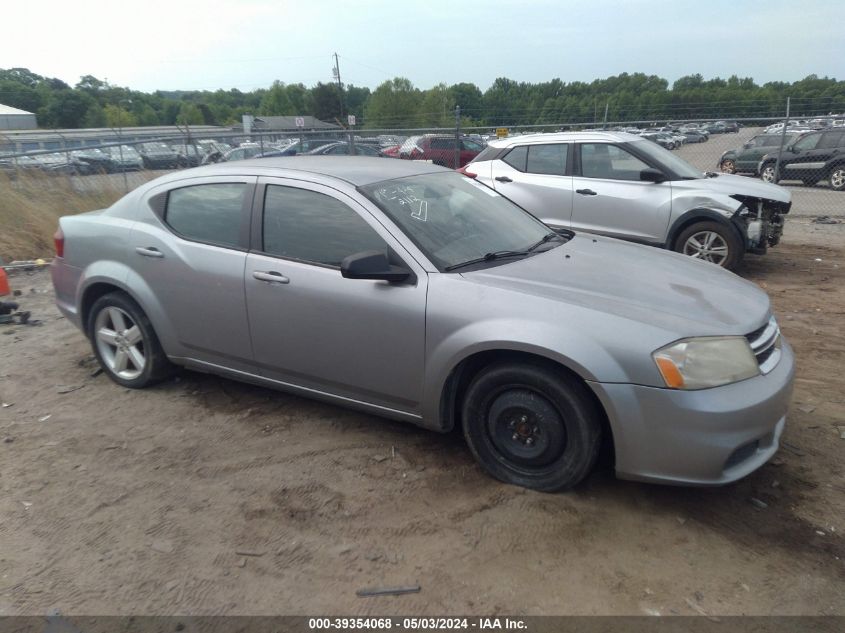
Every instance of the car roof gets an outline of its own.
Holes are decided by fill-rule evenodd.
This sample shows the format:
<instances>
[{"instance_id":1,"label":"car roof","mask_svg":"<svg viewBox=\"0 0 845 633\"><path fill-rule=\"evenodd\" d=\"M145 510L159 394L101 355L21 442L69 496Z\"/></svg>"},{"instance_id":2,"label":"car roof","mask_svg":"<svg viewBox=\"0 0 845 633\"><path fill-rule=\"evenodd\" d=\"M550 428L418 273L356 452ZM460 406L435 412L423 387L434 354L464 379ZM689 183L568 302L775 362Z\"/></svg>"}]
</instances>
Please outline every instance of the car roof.
<instances>
[{"instance_id":1,"label":"car roof","mask_svg":"<svg viewBox=\"0 0 845 633\"><path fill-rule=\"evenodd\" d=\"M183 174L190 173L196 176L227 176L237 175L284 176L305 173L342 180L356 186L366 185L386 180L432 173L452 172L453 170L422 161L400 160L386 160L380 157L348 156L334 156L330 155L318 156L301 155L297 156L262 158L220 163L177 172Z\"/></svg>"},{"instance_id":2,"label":"car roof","mask_svg":"<svg viewBox=\"0 0 845 633\"><path fill-rule=\"evenodd\" d=\"M619 132L586 131L580 132L543 133L524 135L495 140L491 140L488 144L493 147L508 147L519 144L562 142L571 142L575 141L584 142L594 141L617 142L626 142L642 140L640 136L624 132Z\"/></svg>"}]
</instances>

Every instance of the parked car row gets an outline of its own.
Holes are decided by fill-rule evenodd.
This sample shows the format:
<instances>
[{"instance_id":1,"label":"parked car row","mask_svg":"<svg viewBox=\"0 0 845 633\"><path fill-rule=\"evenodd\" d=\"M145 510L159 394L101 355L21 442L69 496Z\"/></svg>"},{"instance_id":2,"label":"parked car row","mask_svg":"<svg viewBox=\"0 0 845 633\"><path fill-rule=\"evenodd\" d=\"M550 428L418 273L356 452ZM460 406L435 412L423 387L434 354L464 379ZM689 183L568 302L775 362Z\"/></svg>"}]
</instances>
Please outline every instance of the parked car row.
<instances>
[{"instance_id":1,"label":"parked car row","mask_svg":"<svg viewBox=\"0 0 845 633\"><path fill-rule=\"evenodd\" d=\"M845 191L845 127L833 126L821 130L805 132L787 130L785 134L781 125L781 132L759 134L751 138L740 148L727 151L719 158L718 165L722 172L730 174L740 173L756 176L769 183L777 183L783 180L797 180L810 187L825 180L834 191Z\"/></svg>"}]
</instances>

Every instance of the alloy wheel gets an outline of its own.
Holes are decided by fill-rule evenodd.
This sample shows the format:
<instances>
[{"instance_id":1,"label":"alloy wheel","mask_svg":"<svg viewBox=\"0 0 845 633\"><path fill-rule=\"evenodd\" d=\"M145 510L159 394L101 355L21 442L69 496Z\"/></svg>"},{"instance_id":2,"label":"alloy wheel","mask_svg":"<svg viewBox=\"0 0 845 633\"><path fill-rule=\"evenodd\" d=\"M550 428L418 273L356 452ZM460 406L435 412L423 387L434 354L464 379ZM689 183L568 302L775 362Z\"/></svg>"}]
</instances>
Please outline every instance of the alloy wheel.
<instances>
[{"instance_id":1,"label":"alloy wheel","mask_svg":"<svg viewBox=\"0 0 845 633\"><path fill-rule=\"evenodd\" d=\"M725 159L721 164L721 170L723 173L732 174L736 173L736 167L734 161L730 159Z\"/></svg>"},{"instance_id":2,"label":"alloy wheel","mask_svg":"<svg viewBox=\"0 0 845 633\"><path fill-rule=\"evenodd\" d=\"M727 243L718 233L711 231L700 231L690 236L685 243L683 249L683 254L720 265L728 258L729 250Z\"/></svg>"},{"instance_id":3,"label":"alloy wheel","mask_svg":"<svg viewBox=\"0 0 845 633\"><path fill-rule=\"evenodd\" d=\"M845 188L845 168L839 168L835 169L831 174L830 179L830 184L833 189L840 190Z\"/></svg>"},{"instance_id":4,"label":"alloy wheel","mask_svg":"<svg viewBox=\"0 0 845 633\"><path fill-rule=\"evenodd\" d=\"M96 318L94 330L95 340L101 359L110 371L117 376L126 380L132 380L139 377L146 367L145 345L141 330L128 313L115 306L109 306L100 311Z\"/></svg>"},{"instance_id":5,"label":"alloy wheel","mask_svg":"<svg viewBox=\"0 0 845 633\"><path fill-rule=\"evenodd\" d=\"M775 183L775 168L773 165L769 165L762 170L761 177L762 180L768 183Z\"/></svg>"}]
</instances>

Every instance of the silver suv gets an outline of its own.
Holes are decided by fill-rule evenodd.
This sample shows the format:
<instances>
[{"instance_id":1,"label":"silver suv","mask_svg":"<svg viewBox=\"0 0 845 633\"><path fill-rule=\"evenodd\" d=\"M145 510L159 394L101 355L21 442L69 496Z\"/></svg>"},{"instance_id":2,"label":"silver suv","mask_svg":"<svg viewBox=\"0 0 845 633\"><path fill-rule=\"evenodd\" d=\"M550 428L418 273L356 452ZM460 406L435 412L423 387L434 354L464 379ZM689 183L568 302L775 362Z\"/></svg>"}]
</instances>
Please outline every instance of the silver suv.
<instances>
[{"instance_id":1,"label":"silver suv","mask_svg":"<svg viewBox=\"0 0 845 633\"><path fill-rule=\"evenodd\" d=\"M498 191L551 226L591 232L673 250L732 269L738 265L746 252L761 254L779 242L783 228L783 215L789 212L792 195L783 188L737 176L701 172L651 141L631 134L618 132L584 132L528 135L494 141L461 171Z\"/></svg>"}]
</instances>

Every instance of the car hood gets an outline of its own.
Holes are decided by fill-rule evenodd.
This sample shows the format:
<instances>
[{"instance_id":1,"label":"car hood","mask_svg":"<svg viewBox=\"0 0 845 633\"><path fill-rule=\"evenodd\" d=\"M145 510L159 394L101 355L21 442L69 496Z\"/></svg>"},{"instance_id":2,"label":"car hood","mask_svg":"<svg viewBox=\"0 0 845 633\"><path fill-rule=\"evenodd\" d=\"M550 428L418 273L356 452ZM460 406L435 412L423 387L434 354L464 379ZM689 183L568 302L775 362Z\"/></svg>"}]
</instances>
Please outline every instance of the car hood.
<instances>
[{"instance_id":1,"label":"car hood","mask_svg":"<svg viewBox=\"0 0 845 633\"><path fill-rule=\"evenodd\" d=\"M737 195L747 196L787 203L791 201L791 193L782 187L756 179L728 174L720 174L714 177L686 180L672 181L672 190L693 190L724 194L728 196Z\"/></svg>"},{"instance_id":2,"label":"car hood","mask_svg":"<svg viewBox=\"0 0 845 633\"><path fill-rule=\"evenodd\" d=\"M464 273L465 278L476 283L615 315L670 332L674 338L713 335L744 335L763 325L770 313L770 303L767 295L758 286L714 265L672 252L580 232L568 242L547 252L496 267ZM555 311L551 304L547 310Z\"/></svg>"}]
</instances>

